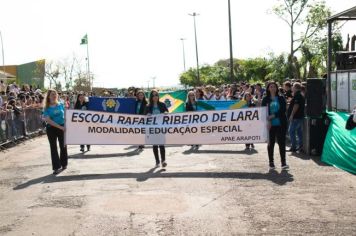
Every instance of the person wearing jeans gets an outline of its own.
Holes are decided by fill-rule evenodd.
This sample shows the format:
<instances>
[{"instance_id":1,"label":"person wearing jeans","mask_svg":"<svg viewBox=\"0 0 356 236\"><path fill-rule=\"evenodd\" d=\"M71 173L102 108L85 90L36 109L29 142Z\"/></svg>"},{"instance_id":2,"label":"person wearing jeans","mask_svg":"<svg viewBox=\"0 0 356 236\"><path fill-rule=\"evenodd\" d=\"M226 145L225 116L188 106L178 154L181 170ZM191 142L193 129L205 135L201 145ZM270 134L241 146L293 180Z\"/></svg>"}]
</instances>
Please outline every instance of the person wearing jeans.
<instances>
[{"instance_id":1,"label":"person wearing jeans","mask_svg":"<svg viewBox=\"0 0 356 236\"><path fill-rule=\"evenodd\" d=\"M275 139L277 138L281 160L281 165L283 170L290 168L286 163L286 131L287 127L286 106L286 102L283 96L278 96L278 85L274 82L269 82L266 90L267 96L264 97L262 101L262 106L266 106L268 109L268 122L269 136L269 140L267 148L268 149L269 165L270 170L275 170L274 157L274 151Z\"/></svg>"},{"instance_id":2,"label":"person wearing jeans","mask_svg":"<svg viewBox=\"0 0 356 236\"><path fill-rule=\"evenodd\" d=\"M303 143L303 124L304 112L305 100L303 96L301 94L301 87L302 87L300 83L294 83L293 87L292 88L293 93L293 97L290 103L290 105L288 109L287 115L289 118L290 125L289 126L289 133L291 141L291 148L287 151L294 152L299 151L302 149Z\"/></svg>"},{"instance_id":3,"label":"person wearing jeans","mask_svg":"<svg viewBox=\"0 0 356 236\"><path fill-rule=\"evenodd\" d=\"M67 169L68 159L67 149L64 143L64 105L58 101L58 95L56 91L57 90L49 89L46 96L43 113L43 117L47 124L47 134L50 146L53 174L57 175L61 171ZM57 144L58 139L60 150L60 156L58 155Z\"/></svg>"}]
</instances>

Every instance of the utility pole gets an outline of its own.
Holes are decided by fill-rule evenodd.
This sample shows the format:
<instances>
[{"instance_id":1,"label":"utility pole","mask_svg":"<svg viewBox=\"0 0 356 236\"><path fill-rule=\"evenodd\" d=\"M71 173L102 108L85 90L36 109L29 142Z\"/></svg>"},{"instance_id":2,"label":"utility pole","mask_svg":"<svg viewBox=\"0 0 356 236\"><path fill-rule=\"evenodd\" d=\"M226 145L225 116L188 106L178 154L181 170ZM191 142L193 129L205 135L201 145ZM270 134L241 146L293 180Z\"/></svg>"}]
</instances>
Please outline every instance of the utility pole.
<instances>
[{"instance_id":1,"label":"utility pole","mask_svg":"<svg viewBox=\"0 0 356 236\"><path fill-rule=\"evenodd\" d=\"M2 57L3 67L2 69L4 73L5 79L7 78L6 74L5 63L4 50L3 43L3 39L1 31L0 30L0 35L2 50Z\"/></svg>"},{"instance_id":2,"label":"utility pole","mask_svg":"<svg viewBox=\"0 0 356 236\"><path fill-rule=\"evenodd\" d=\"M155 83L156 77L152 77L151 79L153 80L153 89L157 88L155 87Z\"/></svg>"},{"instance_id":3,"label":"utility pole","mask_svg":"<svg viewBox=\"0 0 356 236\"><path fill-rule=\"evenodd\" d=\"M200 85L200 78L199 67L198 50L197 40L196 25L196 16L198 16L200 15L194 12L192 14L188 14L193 17L194 22L194 26L195 40L196 54L197 70L197 84Z\"/></svg>"},{"instance_id":4,"label":"utility pole","mask_svg":"<svg viewBox=\"0 0 356 236\"><path fill-rule=\"evenodd\" d=\"M183 53L183 59L184 71L186 71L186 66L185 57L185 53L184 40L187 40L184 38L182 38L180 39L182 43Z\"/></svg>"},{"instance_id":5,"label":"utility pole","mask_svg":"<svg viewBox=\"0 0 356 236\"><path fill-rule=\"evenodd\" d=\"M233 57L232 40L232 34L231 19L231 15L230 0L228 0L228 9L229 25L229 36L230 52L230 80L232 84L234 82L234 78L233 63Z\"/></svg>"}]
</instances>

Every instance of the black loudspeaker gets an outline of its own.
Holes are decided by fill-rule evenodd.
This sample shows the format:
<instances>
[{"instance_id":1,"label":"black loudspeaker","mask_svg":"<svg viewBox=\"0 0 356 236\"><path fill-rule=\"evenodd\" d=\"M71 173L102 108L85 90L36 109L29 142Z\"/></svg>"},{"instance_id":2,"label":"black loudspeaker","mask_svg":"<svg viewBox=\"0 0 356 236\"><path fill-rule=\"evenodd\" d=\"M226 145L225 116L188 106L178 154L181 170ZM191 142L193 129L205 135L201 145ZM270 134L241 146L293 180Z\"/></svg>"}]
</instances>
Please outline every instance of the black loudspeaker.
<instances>
[{"instance_id":1,"label":"black loudspeaker","mask_svg":"<svg viewBox=\"0 0 356 236\"><path fill-rule=\"evenodd\" d=\"M337 52L336 55L335 61L337 69L338 70L343 70L356 69L356 52Z\"/></svg>"},{"instance_id":2,"label":"black loudspeaker","mask_svg":"<svg viewBox=\"0 0 356 236\"><path fill-rule=\"evenodd\" d=\"M307 81L306 96L306 115L309 117L321 117L322 113L325 111L326 105L326 80L324 79L308 79Z\"/></svg>"},{"instance_id":3,"label":"black loudspeaker","mask_svg":"<svg viewBox=\"0 0 356 236\"><path fill-rule=\"evenodd\" d=\"M321 118L305 118L304 122L303 137L303 147L304 151L307 155L320 156L321 156L325 139L326 137L330 121L327 117L328 116L324 114Z\"/></svg>"}]
</instances>

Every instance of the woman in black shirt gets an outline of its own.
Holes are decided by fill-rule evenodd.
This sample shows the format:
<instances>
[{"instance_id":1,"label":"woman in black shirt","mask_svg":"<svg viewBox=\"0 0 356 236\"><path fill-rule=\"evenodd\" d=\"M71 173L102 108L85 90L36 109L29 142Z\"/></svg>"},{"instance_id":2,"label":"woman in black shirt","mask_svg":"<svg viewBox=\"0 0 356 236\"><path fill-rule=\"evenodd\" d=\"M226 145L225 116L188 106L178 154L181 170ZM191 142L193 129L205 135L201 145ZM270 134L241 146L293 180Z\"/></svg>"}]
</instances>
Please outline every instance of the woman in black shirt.
<instances>
[{"instance_id":1,"label":"woman in black shirt","mask_svg":"<svg viewBox=\"0 0 356 236\"><path fill-rule=\"evenodd\" d=\"M246 100L246 106L249 107L255 107L256 105L253 100L251 95L250 92L245 92L244 97L245 102ZM254 144L250 143L246 143L248 144L245 144L245 150L255 149L253 148L255 148Z\"/></svg>"},{"instance_id":2,"label":"woman in black shirt","mask_svg":"<svg viewBox=\"0 0 356 236\"><path fill-rule=\"evenodd\" d=\"M149 104L146 109L146 114L149 115L156 115L166 113L168 113L168 110L165 104L159 101L159 95L158 91L154 90L152 90L150 94L149 100ZM167 166L167 164L165 160L165 146L163 145L153 145L153 151L156 163L156 168L158 168L160 164L159 156L158 152L158 148L159 146L161 157L161 163L163 168Z\"/></svg>"},{"instance_id":3,"label":"woman in black shirt","mask_svg":"<svg viewBox=\"0 0 356 236\"><path fill-rule=\"evenodd\" d=\"M289 168L286 162L286 135L287 127L286 106L286 102L283 96L278 95L278 85L274 82L270 82L267 86L267 96L264 97L262 101L262 106L268 106L268 123L269 135L268 150L269 164L270 170L275 170L274 159L274 151L275 139L277 138L281 160L282 169L287 169Z\"/></svg>"},{"instance_id":4,"label":"woman in black shirt","mask_svg":"<svg viewBox=\"0 0 356 236\"><path fill-rule=\"evenodd\" d=\"M85 97L83 93L79 93L77 96L77 99L75 104L74 109L83 110L87 110L88 108L88 102L85 101ZM80 145L80 151L83 152L84 152L84 149L85 145ZM90 145L86 145L87 147L87 151L90 151Z\"/></svg>"},{"instance_id":5,"label":"woman in black shirt","mask_svg":"<svg viewBox=\"0 0 356 236\"><path fill-rule=\"evenodd\" d=\"M147 102L144 92L142 90L138 90L136 94L136 101L135 108L136 114L144 115L146 110ZM140 145L138 148L139 152L140 150L141 152L144 147L144 145Z\"/></svg>"},{"instance_id":6,"label":"woman in black shirt","mask_svg":"<svg viewBox=\"0 0 356 236\"><path fill-rule=\"evenodd\" d=\"M195 95L193 91L190 91L187 96L187 101L185 107L186 111L196 111L197 109L197 101L196 103ZM192 149L198 149L199 147L199 145L192 145Z\"/></svg>"}]
</instances>

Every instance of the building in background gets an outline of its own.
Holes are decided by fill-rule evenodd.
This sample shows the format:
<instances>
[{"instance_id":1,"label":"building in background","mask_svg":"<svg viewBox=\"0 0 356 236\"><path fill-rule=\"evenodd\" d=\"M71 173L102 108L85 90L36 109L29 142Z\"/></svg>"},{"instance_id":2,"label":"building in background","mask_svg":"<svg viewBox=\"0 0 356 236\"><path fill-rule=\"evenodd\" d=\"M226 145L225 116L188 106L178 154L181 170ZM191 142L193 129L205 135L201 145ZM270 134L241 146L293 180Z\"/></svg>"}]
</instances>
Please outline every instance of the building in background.
<instances>
[{"instance_id":1,"label":"building in background","mask_svg":"<svg viewBox=\"0 0 356 236\"><path fill-rule=\"evenodd\" d=\"M27 84L31 85L35 87L44 88L45 72L45 60L40 60L28 63L19 65L10 65L0 66L0 78L4 80L10 81L14 81L19 85Z\"/></svg>"}]
</instances>

